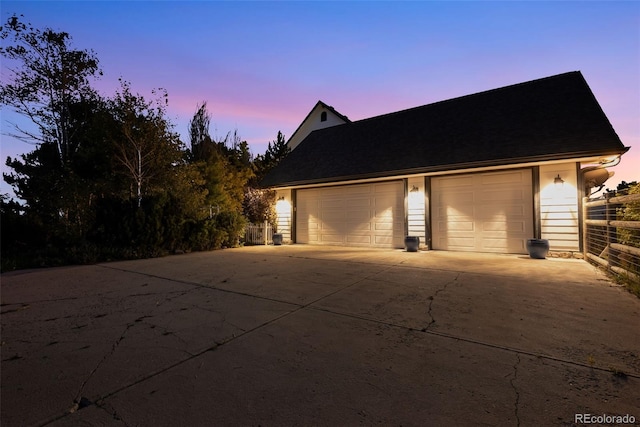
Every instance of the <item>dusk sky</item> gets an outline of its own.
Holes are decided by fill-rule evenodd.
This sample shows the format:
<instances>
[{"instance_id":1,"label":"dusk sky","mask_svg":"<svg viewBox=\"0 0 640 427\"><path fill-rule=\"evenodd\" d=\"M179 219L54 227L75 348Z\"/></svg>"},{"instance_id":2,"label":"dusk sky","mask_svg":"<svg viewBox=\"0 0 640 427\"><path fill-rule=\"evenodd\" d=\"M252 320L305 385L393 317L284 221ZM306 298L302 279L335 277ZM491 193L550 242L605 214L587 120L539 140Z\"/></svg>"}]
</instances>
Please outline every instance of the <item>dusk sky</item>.
<instances>
[{"instance_id":1,"label":"dusk sky","mask_svg":"<svg viewBox=\"0 0 640 427\"><path fill-rule=\"evenodd\" d=\"M132 90L150 99L152 88L164 87L169 93L169 115L184 143L188 142L187 125L200 102L207 101L212 118L211 135L220 138L237 129L240 137L248 141L254 155L262 153L280 130L288 138L319 99L353 120L357 120L504 86L571 71L581 71L625 146L632 146L606 186L613 189L619 181L640 181L640 2L583 2L577 1L555 2L338 2L92 1L1 1L2 24L15 12L38 28L49 27L72 34L74 48L95 50L105 75L94 85L106 96L112 96L118 87L119 76L131 82ZM7 138L8 120L17 121L16 116L2 109L2 159L32 150L33 146ZM8 192L8 186L3 182L1 192Z\"/></svg>"}]
</instances>

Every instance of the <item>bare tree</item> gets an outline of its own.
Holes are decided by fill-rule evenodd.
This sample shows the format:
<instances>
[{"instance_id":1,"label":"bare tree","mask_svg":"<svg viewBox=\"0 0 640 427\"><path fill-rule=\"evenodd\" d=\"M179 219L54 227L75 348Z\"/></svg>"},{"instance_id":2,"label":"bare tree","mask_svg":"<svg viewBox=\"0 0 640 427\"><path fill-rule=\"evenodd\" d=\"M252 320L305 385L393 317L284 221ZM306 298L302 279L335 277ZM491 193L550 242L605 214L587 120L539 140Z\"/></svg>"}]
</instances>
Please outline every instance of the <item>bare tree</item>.
<instances>
[{"instance_id":1,"label":"bare tree","mask_svg":"<svg viewBox=\"0 0 640 427\"><path fill-rule=\"evenodd\" d=\"M74 135L70 110L72 105L93 97L95 94L89 83L89 78L101 74L98 65L98 59L93 51L75 50L70 47L71 36L65 32L56 32L49 28L43 30L35 29L22 21L14 14L0 30L0 38L3 42L9 39L13 44L0 48L0 52L7 60L8 76L4 77L0 89L0 104L13 107L16 112L29 118L36 126L35 130L24 129L13 123L16 132L9 135L28 142L56 144L61 165L69 161L69 157L78 150L79 142Z\"/></svg>"}]
</instances>

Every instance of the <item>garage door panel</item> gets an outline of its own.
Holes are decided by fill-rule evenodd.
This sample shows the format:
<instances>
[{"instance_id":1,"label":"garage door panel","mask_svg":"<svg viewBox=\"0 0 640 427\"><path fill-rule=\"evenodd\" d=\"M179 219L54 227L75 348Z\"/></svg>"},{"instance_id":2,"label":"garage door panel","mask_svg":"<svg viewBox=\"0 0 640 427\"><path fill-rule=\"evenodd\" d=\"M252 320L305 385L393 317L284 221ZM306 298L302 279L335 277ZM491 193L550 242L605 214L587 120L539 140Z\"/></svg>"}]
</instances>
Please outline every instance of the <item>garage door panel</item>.
<instances>
[{"instance_id":1,"label":"garage door panel","mask_svg":"<svg viewBox=\"0 0 640 427\"><path fill-rule=\"evenodd\" d=\"M319 194L319 190L315 189L308 189L304 191L304 194L300 192L298 199L298 203L301 203L305 201L310 202L317 200L317 195Z\"/></svg>"},{"instance_id":2,"label":"garage door panel","mask_svg":"<svg viewBox=\"0 0 640 427\"><path fill-rule=\"evenodd\" d=\"M320 205L321 209L328 209L343 210L345 207L345 201L343 200L328 199L326 200L322 200Z\"/></svg>"},{"instance_id":3,"label":"garage door panel","mask_svg":"<svg viewBox=\"0 0 640 427\"><path fill-rule=\"evenodd\" d=\"M520 222L514 221L483 221L482 224L482 231L487 232L517 232L521 233L526 231L526 225L524 221Z\"/></svg>"},{"instance_id":4,"label":"garage door panel","mask_svg":"<svg viewBox=\"0 0 640 427\"><path fill-rule=\"evenodd\" d=\"M438 239L438 244L441 246L447 246L451 250L471 251L476 247L475 238L471 237L457 237L452 235L446 238L442 238Z\"/></svg>"},{"instance_id":5,"label":"garage door panel","mask_svg":"<svg viewBox=\"0 0 640 427\"><path fill-rule=\"evenodd\" d=\"M347 207L347 208L351 210L355 209L364 208L370 208L372 205L372 201L368 198L354 197L349 200Z\"/></svg>"},{"instance_id":6,"label":"garage door panel","mask_svg":"<svg viewBox=\"0 0 640 427\"><path fill-rule=\"evenodd\" d=\"M521 233L525 234L527 231L527 223L524 221L517 222L515 221L509 221L505 224L507 225L506 230L508 232L514 232Z\"/></svg>"},{"instance_id":7,"label":"garage door panel","mask_svg":"<svg viewBox=\"0 0 640 427\"><path fill-rule=\"evenodd\" d=\"M372 199L377 200L385 200L394 205L399 190L401 195L404 195L404 186L400 185L393 191L389 191L385 188L378 191L373 190L371 194Z\"/></svg>"},{"instance_id":8,"label":"garage door panel","mask_svg":"<svg viewBox=\"0 0 640 427\"><path fill-rule=\"evenodd\" d=\"M434 214L438 217L454 217L465 218L473 212L473 208L474 207L470 206L465 209L458 207L440 207L435 210Z\"/></svg>"},{"instance_id":9,"label":"garage door panel","mask_svg":"<svg viewBox=\"0 0 640 427\"><path fill-rule=\"evenodd\" d=\"M451 221L447 222L438 222L438 230L442 232L457 232L455 231L472 232L475 228L475 223L471 221Z\"/></svg>"},{"instance_id":10,"label":"garage door panel","mask_svg":"<svg viewBox=\"0 0 640 427\"><path fill-rule=\"evenodd\" d=\"M441 182L441 188L459 188L465 186L473 186L474 182L473 177L467 175L465 176L459 175L461 176L451 177L445 181Z\"/></svg>"},{"instance_id":11,"label":"garage door panel","mask_svg":"<svg viewBox=\"0 0 640 427\"><path fill-rule=\"evenodd\" d=\"M489 238L485 238L482 242L482 252L509 253L519 253L526 250L521 240L517 239Z\"/></svg>"},{"instance_id":12,"label":"garage door panel","mask_svg":"<svg viewBox=\"0 0 640 427\"><path fill-rule=\"evenodd\" d=\"M343 242L343 234L341 234L335 233L333 229L329 230L331 231L323 231L319 236L321 242L327 244L339 244Z\"/></svg>"},{"instance_id":13,"label":"garage door panel","mask_svg":"<svg viewBox=\"0 0 640 427\"><path fill-rule=\"evenodd\" d=\"M367 246L371 245L372 241L371 240L371 236L367 236L349 235L347 237L347 243L353 245L367 245Z\"/></svg>"},{"instance_id":14,"label":"garage door panel","mask_svg":"<svg viewBox=\"0 0 640 427\"><path fill-rule=\"evenodd\" d=\"M525 197L524 191L520 189L505 189L501 190L495 189L497 190L482 191L478 201L482 202L491 202L514 201L523 201Z\"/></svg>"},{"instance_id":15,"label":"garage door panel","mask_svg":"<svg viewBox=\"0 0 640 427\"><path fill-rule=\"evenodd\" d=\"M374 215L368 210L348 210L345 215L346 221L350 222L359 223L365 221L370 221Z\"/></svg>"},{"instance_id":16,"label":"garage door panel","mask_svg":"<svg viewBox=\"0 0 640 427\"><path fill-rule=\"evenodd\" d=\"M377 222L375 223L374 224L375 230L378 231L384 230L385 231L393 231L394 229L394 225L393 223L381 222Z\"/></svg>"},{"instance_id":17,"label":"garage door panel","mask_svg":"<svg viewBox=\"0 0 640 427\"><path fill-rule=\"evenodd\" d=\"M377 235L375 236L374 237L374 244L375 246L386 247L398 247L397 240L389 236L381 236Z\"/></svg>"},{"instance_id":18,"label":"garage door panel","mask_svg":"<svg viewBox=\"0 0 640 427\"><path fill-rule=\"evenodd\" d=\"M368 232L372 230L372 225L369 223L353 223L347 225L347 229L352 233Z\"/></svg>"},{"instance_id":19,"label":"garage door panel","mask_svg":"<svg viewBox=\"0 0 640 427\"><path fill-rule=\"evenodd\" d=\"M372 220L377 223L384 222L388 222L392 223L394 220L394 211L390 209L386 209L384 210L375 210L375 214L373 219Z\"/></svg>"},{"instance_id":20,"label":"garage door panel","mask_svg":"<svg viewBox=\"0 0 640 427\"><path fill-rule=\"evenodd\" d=\"M370 184L365 186L351 186L337 187L336 190L338 193L347 195L347 197L367 197L373 193L373 189Z\"/></svg>"},{"instance_id":21,"label":"garage door panel","mask_svg":"<svg viewBox=\"0 0 640 427\"><path fill-rule=\"evenodd\" d=\"M385 192L389 193L396 194L398 189L398 185L402 186L401 181L390 181L392 182L387 182L375 183L371 184L371 187L375 193L381 193Z\"/></svg>"},{"instance_id":22,"label":"garage door panel","mask_svg":"<svg viewBox=\"0 0 640 427\"><path fill-rule=\"evenodd\" d=\"M524 219L529 217L528 212L525 212L525 207L522 205L518 206L482 206L477 208L476 211L475 217L479 219L490 220L497 220L520 219Z\"/></svg>"},{"instance_id":23,"label":"garage door panel","mask_svg":"<svg viewBox=\"0 0 640 427\"><path fill-rule=\"evenodd\" d=\"M457 192L449 191L451 192L443 193L439 194L437 200L443 205L449 205L453 204L462 205L473 205L476 194L471 191Z\"/></svg>"},{"instance_id":24,"label":"garage door panel","mask_svg":"<svg viewBox=\"0 0 640 427\"><path fill-rule=\"evenodd\" d=\"M297 194L296 241L300 243L393 247L402 247L404 236L404 186L402 180L393 182L370 184L362 184L319 189L299 190ZM319 223L317 234L313 234L310 228L313 222Z\"/></svg>"},{"instance_id":25,"label":"garage door panel","mask_svg":"<svg viewBox=\"0 0 640 427\"><path fill-rule=\"evenodd\" d=\"M519 185L526 183L526 178L520 171L508 172L497 172L479 175L481 185L500 186L509 186L513 184Z\"/></svg>"},{"instance_id":26,"label":"garage door panel","mask_svg":"<svg viewBox=\"0 0 640 427\"><path fill-rule=\"evenodd\" d=\"M389 209L395 209L397 201L396 197L398 197L402 195L398 195L394 196L388 195L372 194L371 199L372 205L371 203L372 208L376 209L376 210L380 209L384 210ZM403 193L402 198L404 198Z\"/></svg>"},{"instance_id":27,"label":"garage door panel","mask_svg":"<svg viewBox=\"0 0 640 427\"><path fill-rule=\"evenodd\" d=\"M433 241L435 249L477 251L481 252L526 253L526 239L533 237L533 203L531 170L527 169L484 173L452 177L437 177L432 180L433 204Z\"/></svg>"},{"instance_id":28,"label":"garage door panel","mask_svg":"<svg viewBox=\"0 0 640 427\"><path fill-rule=\"evenodd\" d=\"M342 194L341 189L338 187L325 187L319 190L322 198L321 200L325 200L333 198L340 198Z\"/></svg>"}]
</instances>

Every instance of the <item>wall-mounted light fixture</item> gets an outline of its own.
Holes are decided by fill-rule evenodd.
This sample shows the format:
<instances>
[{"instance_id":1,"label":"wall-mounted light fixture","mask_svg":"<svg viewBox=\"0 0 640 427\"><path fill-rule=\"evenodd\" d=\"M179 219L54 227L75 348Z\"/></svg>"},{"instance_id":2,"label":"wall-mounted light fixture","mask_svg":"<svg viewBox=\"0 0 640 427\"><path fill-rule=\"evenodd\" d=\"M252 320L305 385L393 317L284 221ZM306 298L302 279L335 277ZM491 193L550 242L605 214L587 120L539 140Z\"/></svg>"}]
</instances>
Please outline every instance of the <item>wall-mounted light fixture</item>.
<instances>
[{"instance_id":1,"label":"wall-mounted light fixture","mask_svg":"<svg viewBox=\"0 0 640 427\"><path fill-rule=\"evenodd\" d=\"M412 185L411 190L410 188L410 192L418 192L419 190L419 189L416 185Z\"/></svg>"},{"instance_id":2,"label":"wall-mounted light fixture","mask_svg":"<svg viewBox=\"0 0 640 427\"><path fill-rule=\"evenodd\" d=\"M285 199L285 197L284 196L280 196L277 200L278 201L284 201Z\"/></svg>"},{"instance_id":3,"label":"wall-mounted light fixture","mask_svg":"<svg viewBox=\"0 0 640 427\"><path fill-rule=\"evenodd\" d=\"M554 178L554 182L555 186L560 186L564 184L564 180L561 178L559 174Z\"/></svg>"}]
</instances>

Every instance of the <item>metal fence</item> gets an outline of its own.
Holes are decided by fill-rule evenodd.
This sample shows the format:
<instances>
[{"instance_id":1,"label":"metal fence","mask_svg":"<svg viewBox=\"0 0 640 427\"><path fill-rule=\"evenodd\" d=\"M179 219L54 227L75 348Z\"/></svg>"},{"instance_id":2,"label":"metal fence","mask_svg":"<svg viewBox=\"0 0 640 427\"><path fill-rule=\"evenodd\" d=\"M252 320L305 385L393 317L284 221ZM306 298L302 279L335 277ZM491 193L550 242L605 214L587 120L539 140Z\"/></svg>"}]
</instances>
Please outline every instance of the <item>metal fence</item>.
<instances>
[{"instance_id":1,"label":"metal fence","mask_svg":"<svg viewBox=\"0 0 640 427\"><path fill-rule=\"evenodd\" d=\"M634 282L640 282L640 194L629 195L590 200L586 197L583 201L583 214L584 222L583 245L585 258L602 266Z\"/></svg>"},{"instance_id":2,"label":"metal fence","mask_svg":"<svg viewBox=\"0 0 640 427\"><path fill-rule=\"evenodd\" d=\"M246 226L245 233L245 244L264 245L273 244L272 237L273 233L272 226L266 222L260 224L255 224L251 223Z\"/></svg>"}]
</instances>

